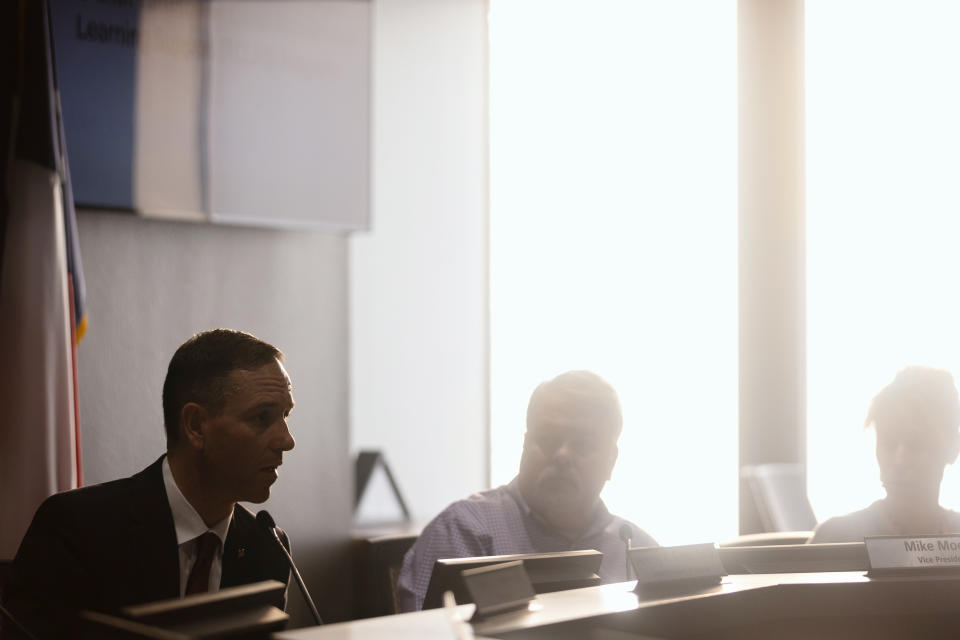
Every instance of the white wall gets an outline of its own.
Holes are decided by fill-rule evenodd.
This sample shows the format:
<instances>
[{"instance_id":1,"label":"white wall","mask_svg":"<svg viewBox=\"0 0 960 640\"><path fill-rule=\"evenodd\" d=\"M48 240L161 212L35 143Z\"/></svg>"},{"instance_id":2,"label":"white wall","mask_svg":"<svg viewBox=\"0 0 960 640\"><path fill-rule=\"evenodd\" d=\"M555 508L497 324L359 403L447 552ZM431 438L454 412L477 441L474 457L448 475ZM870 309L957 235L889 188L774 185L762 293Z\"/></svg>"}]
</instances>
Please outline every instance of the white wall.
<instances>
[{"instance_id":1,"label":"white wall","mask_svg":"<svg viewBox=\"0 0 960 640\"><path fill-rule=\"evenodd\" d=\"M160 392L168 360L177 346L193 332L218 325L246 329L284 349L297 403L292 422L297 443L266 506L291 536L299 565L324 616L336 621L350 614L352 572L347 548L352 506L352 454L364 447L383 449L417 518L428 518L452 500L486 486L488 476L486 274L486 6L484 0L374 0L372 233L347 238L315 232L292 232L145 220L130 215L85 211L79 215L79 233L88 289L90 328L79 349L80 409L87 484L132 474L154 460L164 449ZM299 595L290 593L295 616L301 608Z\"/></svg>"},{"instance_id":2,"label":"white wall","mask_svg":"<svg viewBox=\"0 0 960 640\"><path fill-rule=\"evenodd\" d=\"M375 0L373 23L373 155L372 232L350 238L350 376L351 452L369 448L383 450L416 520L428 519L454 499L486 487L488 481L486 184L487 60L486 2L482 0Z\"/></svg>"},{"instance_id":3,"label":"white wall","mask_svg":"<svg viewBox=\"0 0 960 640\"><path fill-rule=\"evenodd\" d=\"M79 214L79 235L88 291L89 329L79 348L79 399L85 483L90 484L126 476L141 470L165 451L161 401L162 384L171 355L184 340L197 331L220 326L246 330L282 348L293 384L296 406L290 423L297 447L286 456L271 498L264 505L290 535L297 561L324 617L343 619L349 615L350 561L346 551L351 509L352 469L347 452L347 362L346 239L332 235L145 220L132 215L85 211ZM300 596L293 590L289 598L295 617L302 606Z\"/></svg>"}]
</instances>

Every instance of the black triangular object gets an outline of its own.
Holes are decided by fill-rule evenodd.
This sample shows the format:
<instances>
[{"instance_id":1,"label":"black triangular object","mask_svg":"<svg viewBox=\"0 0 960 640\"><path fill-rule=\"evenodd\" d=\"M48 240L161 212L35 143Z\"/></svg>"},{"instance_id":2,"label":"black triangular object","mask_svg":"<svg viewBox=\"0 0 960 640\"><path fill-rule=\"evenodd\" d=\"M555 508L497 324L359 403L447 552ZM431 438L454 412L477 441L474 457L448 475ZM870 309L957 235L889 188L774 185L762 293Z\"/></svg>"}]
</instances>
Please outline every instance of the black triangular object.
<instances>
[{"instance_id":1,"label":"black triangular object","mask_svg":"<svg viewBox=\"0 0 960 640\"><path fill-rule=\"evenodd\" d=\"M374 471L378 465L382 467L390 484L398 504L404 516L404 521L410 522L410 514L391 471L382 453L376 450L370 451L359 451L355 464L355 489L354 512L360 504Z\"/></svg>"}]
</instances>

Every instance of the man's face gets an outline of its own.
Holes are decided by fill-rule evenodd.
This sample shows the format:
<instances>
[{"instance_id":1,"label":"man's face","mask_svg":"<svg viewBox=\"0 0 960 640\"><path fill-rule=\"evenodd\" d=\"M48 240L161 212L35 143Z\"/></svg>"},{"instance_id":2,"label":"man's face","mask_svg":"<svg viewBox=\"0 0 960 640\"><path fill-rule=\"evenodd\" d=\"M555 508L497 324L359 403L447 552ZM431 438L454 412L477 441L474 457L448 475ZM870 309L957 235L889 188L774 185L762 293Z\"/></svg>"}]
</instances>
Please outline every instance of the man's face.
<instances>
[{"instance_id":1,"label":"man's face","mask_svg":"<svg viewBox=\"0 0 960 640\"><path fill-rule=\"evenodd\" d=\"M950 435L925 425L915 425L906 417L875 423L877 436L876 453L882 481L889 497L894 499L911 500L937 498L945 465L951 461L952 441Z\"/></svg>"},{"instance_id":2,"label":"man's face","mask_svg":"<svg viewBox=\"0 0 960 640\"><path fill-rule=\"evenodd\" d=\"M202 456L205 479L209 489L227 500L260 503L269 498L271 485L276 481L283 453L294 448L295 442L288 428L287 419L294 405L290 380L280 361L274 361L255 370L236 370L231 373L228 386L233 388L228 393L223 409L216 415L209 416L205 423Z\"/></svg>"},{"instance_id":3,"label":"man's face","mask_svg":"<svg viewBox=\"0 0 960 640\"><path fill-rule=\"evenodd\" d=\"M610 415L589 406L590 401L583 399L572 400L554 395L546 398L532 411L528 423L518 477L521 493L533 511L554 528L562 532L579 534L586 525L605 482L609 479L617 456L616 431Z\"/></svg>"}]
</instances>

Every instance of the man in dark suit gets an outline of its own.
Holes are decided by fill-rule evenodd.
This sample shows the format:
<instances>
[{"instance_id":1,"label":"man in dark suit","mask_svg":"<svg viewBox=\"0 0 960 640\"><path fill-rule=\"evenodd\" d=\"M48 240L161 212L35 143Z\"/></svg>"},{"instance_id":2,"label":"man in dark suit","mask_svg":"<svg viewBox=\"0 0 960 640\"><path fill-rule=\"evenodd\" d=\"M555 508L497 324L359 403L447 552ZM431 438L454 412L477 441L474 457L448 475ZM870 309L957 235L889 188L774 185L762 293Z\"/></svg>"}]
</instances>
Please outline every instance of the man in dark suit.
<instances>
[{"instance_id":1,"label":"man in dark suit","mask_svg":"<svg viewBox=\"0 0 960 640\"><path fill-rule=\"evenodd\" d=\"M276 542L239 501L261 503L268 498L284 453L295 446L286 421L294 405L290 384L279 349L240 331L219 329L195 335L178 349L171 360L163 387L163 404L168 453L132 477L53 495L40 506L18 550L3 595L5 605L31 633L39 637L68 637L78 611L88 609L114 614L124 606L272 579L288 583L290 566ZM275 605L285 607L285 593Z\"/></svg>"}]
</instances>

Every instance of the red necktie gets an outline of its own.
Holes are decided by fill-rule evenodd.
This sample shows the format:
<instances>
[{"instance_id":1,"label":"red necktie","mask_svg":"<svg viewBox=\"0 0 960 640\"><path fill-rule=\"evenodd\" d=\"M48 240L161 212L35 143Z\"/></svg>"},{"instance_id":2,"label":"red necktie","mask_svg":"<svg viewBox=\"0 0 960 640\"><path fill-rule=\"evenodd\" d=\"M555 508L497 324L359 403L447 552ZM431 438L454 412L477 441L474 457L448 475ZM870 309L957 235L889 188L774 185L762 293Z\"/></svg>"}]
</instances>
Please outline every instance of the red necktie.
<instances>
[{"instance_id":1,"label":"red necktie","mask_svg":"<svg viewBox=\"0 0 960 640\"><path fill-rule=\"evenodd\" d=\"M219 539L213 531L208 531L197 538L197 557L188 577L185 591L185 595L208 592L209 586L211 565L220 543Z\"/></svg>"}]
</instances>

